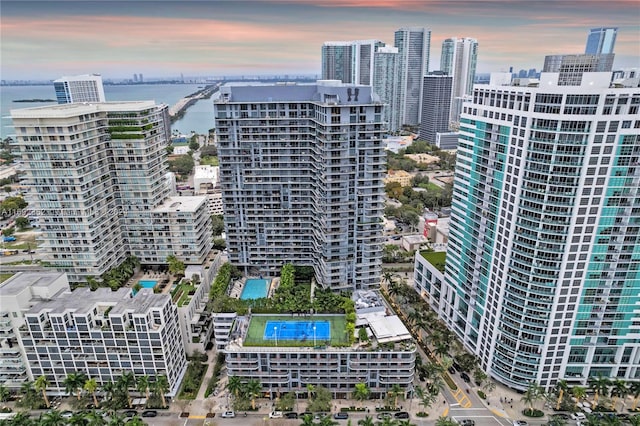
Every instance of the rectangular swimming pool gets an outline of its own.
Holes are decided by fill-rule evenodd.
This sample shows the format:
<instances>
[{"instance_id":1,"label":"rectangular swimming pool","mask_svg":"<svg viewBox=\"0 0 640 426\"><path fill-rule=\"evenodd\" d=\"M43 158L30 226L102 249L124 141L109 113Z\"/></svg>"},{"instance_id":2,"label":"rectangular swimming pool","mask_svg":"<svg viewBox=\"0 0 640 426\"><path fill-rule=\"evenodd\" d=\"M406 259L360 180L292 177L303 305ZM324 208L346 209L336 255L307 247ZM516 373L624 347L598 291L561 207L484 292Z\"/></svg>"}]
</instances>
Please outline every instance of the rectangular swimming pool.
<instances>
[{"instance_id":1,"label":"rectangular swimming pool","mask_svg":"<svg viewBox=\"0 0 640 426\"><path fill-rule=\"evenodd\" d=\"M144 288L153 288L157 285L157 281L155 280L140 280L138 283Z\"/></svg>"},{"instance_id":2,"label":"rectangular swimming pool","mask_svg":"<svg viewBox=\"0 0 640 426\"><path fill-rule=\"evenodd\" d=\"M264 298L267 297L270 280L264 279L247 279L242 291L240 298L243 300Z\"/></svg>"},{"instance_id":3,"label":"rectangular swimming pool","mask_svg":"<svg viewBox=\"0 0 640 426\"><path fill-rule=\"evenodd\" d=\"M263 338L265 340L293 340L297 341L326 340L330 339L330 321L296 321L292 320L282 321L275 321L271 320L266 322Z\"/></svg>"}]
</instances>

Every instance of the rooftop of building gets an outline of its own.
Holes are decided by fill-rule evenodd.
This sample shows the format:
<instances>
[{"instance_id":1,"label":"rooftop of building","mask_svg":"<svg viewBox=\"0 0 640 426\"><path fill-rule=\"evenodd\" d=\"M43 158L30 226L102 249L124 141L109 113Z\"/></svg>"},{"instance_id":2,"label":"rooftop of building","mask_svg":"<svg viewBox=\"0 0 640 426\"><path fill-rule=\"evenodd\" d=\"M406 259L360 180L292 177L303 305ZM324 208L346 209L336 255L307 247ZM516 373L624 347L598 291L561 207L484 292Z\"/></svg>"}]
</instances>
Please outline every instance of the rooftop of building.
<instances>
[{"instance_id":1,"label":"rooftop of building","mask_svg":"<svg viewBox=\"0 0 640 426\"><path fill-rule=\"evenodd\" d=\"M153 210L153 213L189 212L196 212L201 205L207 203L207 199L206 196L173 196L168 198L160 205Z\"/></svg>"},{"instance_id":2,"label":"rooftop of building","mask_svg":"<svg viewBox=\"0 0 640 426\"><path fill-rule=\"evenodd\" d=\"M420 251L420 255L432 265L441 272L444 272L446 255L446 251L434 251L424 250Z\"/></svg>"},{"instance_id":3,"label":"rooftop of building","mask_svg":"<svg viewBox=\"0 0 640 426\"><path fill-rule=\"evenodd\" d=\"M152 289L141 288L133 297L131 289L127 288L123 288L113 291L108 288L102 288L92 291L88 288L78 288L76 290L64 293L58 298L42 302L33 306L28 313L38 313L44 310L54 314L60 314L68 311L82 315L86 315L92 312L99 307L103 307L105 312L108 308L111 314L122 314L126 312L144 314L146 314L150 308L162 308L169 300L169 296L165 294L154 294Z\"/></svg>"},{"instance_id":4,"label":"rooftop of building","mask_svg":"<svg viewBox=\"0 0 640 426\"><path fill-rule=\"evenodd\" d=\"M11 114L12 118L66 118L98 112L123 111L144 110L158 106L153 100L141 101L120 101L116 102L76 103L59 104L20 109L12 109Z\"/></svg>"},{"instance_id":5,"label":"rooftop of building","mask_svg":"<svg viewBox=\"0 0 640 426\"><path fill-rule=\"evenodd\" d=\"M218 177L219 166L203 165L199 165L195 167L194 175L194 179L205 178L213 179Z\"/></svg>"},{"instance_id":6,"label":"rooftop of building","mask_svg":"<svg viewBox=\"0 0 640 426\"><path fill-rule=\"evenodd\" d=\"M14 296L20 294L28 288L32 288L36 289L41 288L46 288L51 286L66 274L62 273L56 272L18 272L7 280L0 284L0 297L7 296Z\"/></svg>"}]
</instances>

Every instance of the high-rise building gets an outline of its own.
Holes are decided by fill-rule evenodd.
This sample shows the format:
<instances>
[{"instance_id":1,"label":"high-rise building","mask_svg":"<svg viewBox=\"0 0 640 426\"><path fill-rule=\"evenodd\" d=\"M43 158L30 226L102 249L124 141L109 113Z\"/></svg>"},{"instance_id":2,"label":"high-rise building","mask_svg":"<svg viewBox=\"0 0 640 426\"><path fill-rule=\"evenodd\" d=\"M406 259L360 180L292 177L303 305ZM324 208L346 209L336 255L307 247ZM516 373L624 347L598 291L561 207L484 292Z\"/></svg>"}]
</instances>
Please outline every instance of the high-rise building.
<instances>
[{"instance_id":1,"label":"high-rise building","mask_svg":"<svg viewBox=\"0 0 640 426\"><path fill-rule=\"evenodd\" d=\"M589 377L598 375L633 380L640 374L638 333L640 290L640 95L637 88L611 88L608 73L584 73L581 86L561 86L557 74L541 74L539 87L492 84L475 86L472 103L466 104L461 119L444 287L440 297L439 314L470 350L479 357L481 366L493 378L510 387L523 390L533 381L548 389L563 379L570 385L585 385Z\"/></svg>"},{"instance_id":2,"label":"high-rise building","mask_svg":"<svg viewBox=\"0 0 640 426\"><path fill-rule=\"evenodd\" d=\"M422 118L419 130L419 138L427 141L433 144L436 140L436 134L440 132L448 132L449 128L449 120L450 116L452 84L453 77L442 72L433 72L425 76L424 80L422 110Z\"/></svg>"},{"instance_id":3,"label":"high-rise building","mask_svg":"<svg viewBox=\"0 0 640 426\"><path fill-rule=\"evenodd\" d=\"M168 255L173 254L188 264L201 264L211 249L211 236L207 229L210 219L207 213L206 197L171 197L172 190L165 159L170 132L167 106L148 101L58 105L10 111L17 136L15 144L19 149L25 175L22 183L29 189L26 196L31 208L38 212L46 261L53 267L68 273L70 282L83 282L86 276L98 276L123 262L127 255L135 255L142 264L165 264Z\"/></svg>"},{"instance_id":4,"label":"high-rise building","mask_svg":"<svg viewBox=\"0 0 640 426\"><path fill-rule=\"evenodd\" d=\"M54 87L58 104L79 103L105 102L105 97L102 78L99 74L93 74L89 75L67 76L54 81Z\"/></svg>"},{"instance_id":5,"label":"high-rise building","mask_svg":"<svg viewBox=\"0 0 640 426\"><path fill-rule=\"evenodd\" d=\"M220 164L220 183L223 195L227 241L230 262L263 275L277 275L284 263L313 266L318 284L325 288L344 289L376 287L380 284L382 247L383 179L385 171L383 105L370 86L349 85L333 80L312 84L222 85L214 104L214 116L218 136Z\"/></svg>"},{"instance_id":6,"label":"high-rise building","mask_svg":"<svg viewBox=\"0 0 640 426\"><path fill-rule=\"evenodd\" d=\"M476 39L470 38L448 38L443 41L441 55L441 70L448 75L452 76L451 105L449 121L456 124L459 120L463 101L471 94L475 77L478 49L478 43Z\"/></svg>"},{"instance_id":7,"label":"high-rise building","mask_svg":"<svg viewBox=\"0 0 640 426\"><path fill-rule=\"evenodd\" d=\"M374 91L385 105L383 112L383 119L387 124L387 128L389 132L394 133L401 130L400 111L400 98L398 93L399 87L399 63L400 59L397 47L385 46L378 48L374 55L374 75L373 85Z\"/></svg>"},{"instance_id":8,"label":"high-rise building","mask_svg":"<svg viewBox=\"0 0 640 426\"><path fill-rule=\"evenodd\" d=\"M125 373L132 373L135 378L146 376L153 382L160 376L165 376L168 383L167 395L174 396L188 367L178 319L178 309L168 294L154 294L152 289L143 288L133 296L130 288L122 288L114 292L107 288L100 288L94 291L84 287L49 300L41 301L24 313L25 326L20 329L22 347L29 362L30 377L46 376L48 382L47 391L58 394L66 393L65 380L69 374L80 372L95 380L100 388L107 382L115 382Z\"/></svg>"},{"instance_id":9,"label":"high-rise building","mask_svg":"<svg viewBox=\"0 0 640 426\"><path fill-rule=\"evenodd\" d=\"M604 54L610 54L614 53L614 49L618 28L614 27L602 27L600 28L595 28L591 29L588 35L585 50L585 54L597 55Z\"/></svg>"},{"instance_id":10,"label":"high-rise building","mask_svg":"<svg viewBox=\"0 0 640 426\"><path fill-rule=\"evenodd\" d=\"M582 81L582 74L589 72L611 72L615 55L613 54L602 54L598 55L586 54L565 54L563 55L546 55L544 63L543 72L548 72L559 73L559 85L580 85Z\"/></svg>"},{"instance_id":11,"label":"high-rise building","mask_svg":"<svg viewBox=\"0 0 640 426\"><path fill-rule=\"evenodd\" d=\"M394 46L398 49L400 56L400 62L399 67L400 73L398 94L400 98L400 122L404 125L415 126L420 124L422 101L423 76L427 74L429 67L429 63L431 32L424 28L411 27L413 28L402 28L396 31L394 37Z\"/></svg>"},{"instance_id":12,"label":"high-rise building","mask_svg":"<svg viewBox=\"0 0 640 426\"><path fill-rule=\"evenodd\" d=\"M325 42L322 47L322 78L326 80L339 80L345 83L349 83L367 85L373 85L374 54L378 47L383 46L385 44L377 40L357 40L350 41Z\"/></svg>"}]
</instances>

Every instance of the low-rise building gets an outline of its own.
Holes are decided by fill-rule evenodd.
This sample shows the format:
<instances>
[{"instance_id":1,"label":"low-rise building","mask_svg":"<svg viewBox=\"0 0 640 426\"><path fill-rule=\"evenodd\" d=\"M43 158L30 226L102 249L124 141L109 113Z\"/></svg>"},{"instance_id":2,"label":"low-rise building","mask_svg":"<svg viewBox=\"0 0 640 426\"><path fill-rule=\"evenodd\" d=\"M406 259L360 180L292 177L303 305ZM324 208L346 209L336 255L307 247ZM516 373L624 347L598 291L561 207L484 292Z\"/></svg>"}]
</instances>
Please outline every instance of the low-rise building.
<instances>
[{"instance_id":1,"label":"low-rise building","mask_svg":"<svg viewBox=\"0 0 640 426\"><path fill-rule=\"evenodd\" d=\"M415 255L414 274L413 284L416 291L431 307L436 312L440 312L441 307L440 304L441 294L444 289L444 272L446 251L431 251L425 250L423 251L416 251Z\"/></svg>"},{"instance_id":2,"label":"low-rise building","mask_svg":"<svg viewBox=\"0 0 640 426\"><path fill-rule=\"evenodd\" d=\"M357 324L366 329L371 341L351 344L345 330L345 315L323 315L303 316L281 315L254 315L236 318L233 324L230 341L224 349L229 376L239 376L243 380L256 379L260 381L263 391L274 395L290 392L306 395L307 385L322 386L329 390L335 398L345 398L351 395L357 383L366 383L374 398L383 397L394 385L398 385L406 392L412 391L416 353L416 346L407 329L395 315L387 315L386 308L358 315Z\"/></svg>"},{"instance_id":3,"label":"low-rise building","mask_svg":"<svg viewBox=\"0 0 640 426\"><path fill-rule=\"evenodd\" d=\"M395 182L399 183L403 187L411 185L411 181L414 175L410 173L403 170L389 170L387 176L384 180L385 185L389 183Z\"/></svg>"},{"instance_id":4,"label":"low-rise building","mask_svg":"<svg viewBox=\"0 0 640 426\"><path fill-rule=\"evenodd\" d=\"M27 359L22 347L19 330L25 324L24 313L34 305L42 301L52 299L66 291L70 291L69 283L65 273L53 272L19 272L4 282L0 284L0 383L11 389L17 389L26 381L35 379L29 375Z\"/></svg>"},{"instance_id":5,"label":"low-rise building","mask_svg":"<svg viewBox=\"0 0 640 426\"><path fill-rule=\"evenodd\" d=\"M124 372L132 372L135 377L148 376L153 380L159 376L166 376L169 386L168 395L175 395L187 367L186 356L179 325L177 308L167 294L154 294L151 289L142 288L134 296L130 289L122 288L114 292L104 287L92 292L87 287L64 293L56 298L36 304L25 313L25 323L20 329L22 344L29 363L30 377L46 376L51 393L66 394L64 380L71 373L81 372L96 380L99 387L110 381L116 382Z\"/></svg>"}]
</instances>

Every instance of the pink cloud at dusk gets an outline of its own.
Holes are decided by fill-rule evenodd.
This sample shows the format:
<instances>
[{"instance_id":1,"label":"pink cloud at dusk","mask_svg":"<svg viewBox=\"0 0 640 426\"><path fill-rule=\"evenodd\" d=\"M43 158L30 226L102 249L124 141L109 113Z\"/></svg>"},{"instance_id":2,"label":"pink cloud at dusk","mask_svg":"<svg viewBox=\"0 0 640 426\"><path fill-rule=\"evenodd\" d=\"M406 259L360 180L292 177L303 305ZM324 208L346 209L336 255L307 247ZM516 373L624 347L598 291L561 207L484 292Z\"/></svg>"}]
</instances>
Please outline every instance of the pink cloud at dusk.
<instances>
[{"instance_id":1,"label":"pink cloud at dusk","mask_svg":"<svg viewBox=\"0 0 640 426\"><path fill-rule=\"evenodd\" d=\"M620 27L616 44L616 61L625 66L640 65L640 7L635 3L623 1L603 2L547 1L425 1L357 0L339 1L325 0L312 4L303 1L217 2L104 2L63 2L68 8L55 8L56 1L39 3L39 8L23 6L17 2L3 0L3 13L0 18L2 79L46 77L55 78L63 73L99 72L106 76L130 75L133 70L150 75L172 75L195 72L211 75L226 73L294 73L320 74L320 48L324 41L374 39L393 45L393 32L402 27L423 26L432 30L430 69L438 69L441 41L449 37L473 37L479 41L479 72L503 70L510 66L525 68L541 68L545 54L583 52L588 28L602 26Z\"/></svg>"}]
</instances>

